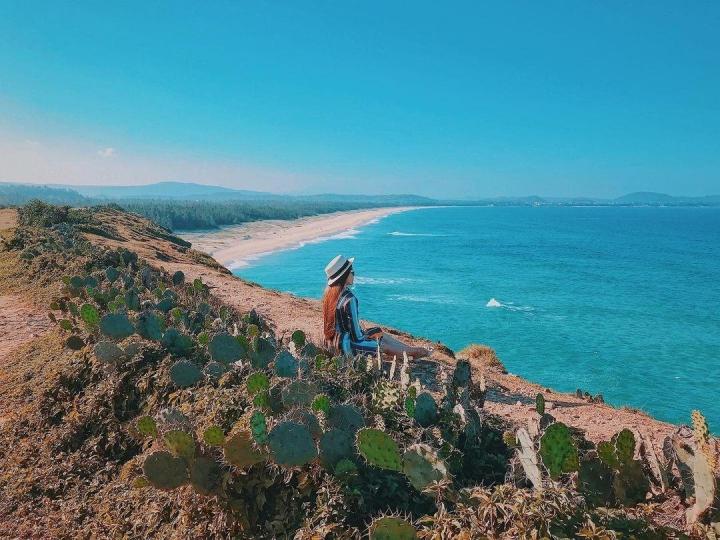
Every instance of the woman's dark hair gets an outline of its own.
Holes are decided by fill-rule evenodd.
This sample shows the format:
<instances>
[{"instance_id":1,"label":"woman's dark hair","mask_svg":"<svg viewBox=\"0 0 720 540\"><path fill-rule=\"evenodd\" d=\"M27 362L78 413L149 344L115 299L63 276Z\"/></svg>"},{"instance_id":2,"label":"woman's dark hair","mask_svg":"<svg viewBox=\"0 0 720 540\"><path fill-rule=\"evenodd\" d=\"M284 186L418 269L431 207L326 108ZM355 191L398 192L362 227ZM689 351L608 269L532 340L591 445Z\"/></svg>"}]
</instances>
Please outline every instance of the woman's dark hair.
<instances>
[{"instance_id":1,"label":"woman's dark hair","mask_svg":"<svg viewBox=\"0 0 720 540\"><path fill-rule=\"evenodd\" d=\"M340 279L332 285L328 285L325 290L322 299L323 321L323 332L326 342L332 342L335 338L335 319L337 303L340 295L352 271L351 266Z\"/></svg>"}]
</instances>

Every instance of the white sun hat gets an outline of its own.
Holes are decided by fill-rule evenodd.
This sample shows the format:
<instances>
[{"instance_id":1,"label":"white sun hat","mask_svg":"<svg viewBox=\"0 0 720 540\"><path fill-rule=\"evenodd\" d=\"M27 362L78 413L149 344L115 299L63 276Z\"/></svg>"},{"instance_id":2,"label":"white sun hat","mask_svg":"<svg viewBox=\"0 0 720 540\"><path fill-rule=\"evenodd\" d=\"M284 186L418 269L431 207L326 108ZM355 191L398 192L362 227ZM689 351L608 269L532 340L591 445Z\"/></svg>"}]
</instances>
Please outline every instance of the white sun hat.
<instances>
[{"instance_id":1,"label":"white sun hat","mask_svg":"<svg viewBox=\"0 0 720 540\"><path fill-rule=\"evenodd\" d=\"M338 255L330 261L325 268L325 272L327 277L327 284L332 285L342 278L345 274L352 266L354 258L347 258L342 255Z\"/></svg>"}]
</instances>

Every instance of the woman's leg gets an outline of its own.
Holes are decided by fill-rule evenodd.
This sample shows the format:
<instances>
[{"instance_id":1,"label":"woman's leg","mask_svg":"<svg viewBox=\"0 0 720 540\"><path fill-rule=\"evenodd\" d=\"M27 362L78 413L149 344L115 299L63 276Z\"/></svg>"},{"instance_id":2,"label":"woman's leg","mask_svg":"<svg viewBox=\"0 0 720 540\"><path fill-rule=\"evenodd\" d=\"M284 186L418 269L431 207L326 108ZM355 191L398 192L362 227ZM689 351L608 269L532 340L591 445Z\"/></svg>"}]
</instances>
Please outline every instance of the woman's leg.
<instances>
[{"instance_id":1,"label":"woman's leg","mask_svg":"<svg viewBox=\"0 0 720 540\"><path fill-rule=\"evenodd\" d=\"M408 345L400 341L389 334L385 333L382 338L381 344L381 348L384 354L401 358L404 351L405 352L414 359L427 356L429 352L425 347L416 347Z\"/></svg>"}]
</instances>

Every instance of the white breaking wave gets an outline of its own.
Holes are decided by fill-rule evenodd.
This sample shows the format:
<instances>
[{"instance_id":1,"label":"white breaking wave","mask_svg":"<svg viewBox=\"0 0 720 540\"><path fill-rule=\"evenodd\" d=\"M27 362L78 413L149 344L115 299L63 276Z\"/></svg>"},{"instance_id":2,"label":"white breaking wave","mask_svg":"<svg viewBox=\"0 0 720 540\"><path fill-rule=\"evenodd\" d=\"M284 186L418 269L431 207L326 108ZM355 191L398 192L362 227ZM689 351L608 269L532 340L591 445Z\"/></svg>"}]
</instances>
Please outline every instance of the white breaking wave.
<instances>
[{"instance_id":1,"label":"white breaking wave","mask_svg":"<svg viewBox=\"0 0 720 540\"><path fill-rule=\"evenodd\" d=\"M502 304L495 299L496 298L492 298L487 302L486 307L491 308L495 308L502 307Z\"/></svg>"},{"instance_id":2,"label":"white breaking wave","mask_svg":"<svg viewBox=\"0 0 720 540\"><path fill-rule=\"evenodd\" d=\"M376 277L356 276L355 281L356 284L369 285L390 285L406 283L418 281L410 278L392 278Z\"/></svg>"}]
</instances>

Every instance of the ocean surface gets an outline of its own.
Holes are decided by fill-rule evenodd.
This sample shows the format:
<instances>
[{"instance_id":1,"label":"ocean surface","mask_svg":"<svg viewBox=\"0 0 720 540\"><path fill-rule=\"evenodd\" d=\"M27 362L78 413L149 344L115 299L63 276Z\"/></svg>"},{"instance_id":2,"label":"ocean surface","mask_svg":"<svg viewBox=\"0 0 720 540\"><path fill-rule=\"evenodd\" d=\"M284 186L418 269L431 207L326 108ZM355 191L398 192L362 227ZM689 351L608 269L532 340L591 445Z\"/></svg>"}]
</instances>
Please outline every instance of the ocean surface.
<instances>
[{"instance_id":1,"label":"ocean surface","mask_svg":"<svg viewBox=\"0 0 720 540\"><path fill-rule=\"evenodd\" d=\"M702 208L458 207L422 209L389 216L375 223L290 250L270 254L234 271L238 275L268 287L318 299L324 290L323 266L338 253L356 257L356 289L362 317L443 342L457 351L471 342L492 345L510 372L561 391L581 390L602 394L609 403L637 407L661 419L677 423L688 422L692 408L704 411L713 432L720 432L720 209Z\"/></svg>"}]
</instances>

